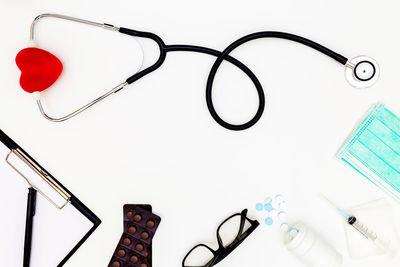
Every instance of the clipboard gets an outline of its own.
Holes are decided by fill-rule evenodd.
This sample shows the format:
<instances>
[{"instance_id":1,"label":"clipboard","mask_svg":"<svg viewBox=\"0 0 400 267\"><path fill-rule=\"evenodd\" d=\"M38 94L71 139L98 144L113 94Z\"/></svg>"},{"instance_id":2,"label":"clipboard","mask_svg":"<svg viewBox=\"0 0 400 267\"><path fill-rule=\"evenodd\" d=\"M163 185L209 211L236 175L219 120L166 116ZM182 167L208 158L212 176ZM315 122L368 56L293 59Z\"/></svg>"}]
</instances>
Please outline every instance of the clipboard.
<instances>
[{"instance_id":1,"label":"clipboard","mask_svg":"<svg viewBox=\"0 0 400 267\"><path fill-rule=\"evenodd\" d=\"M4 266L22 266L26 208L26 202L28 187L37 185L32 180L45 182L38 190L36 209L34 220L31 262L30 267L46 267L63 266L89 237L101 223L100 219L75 196L42 167L0 129L0 233L0 257Z\"/></svg>"}]
</instances>

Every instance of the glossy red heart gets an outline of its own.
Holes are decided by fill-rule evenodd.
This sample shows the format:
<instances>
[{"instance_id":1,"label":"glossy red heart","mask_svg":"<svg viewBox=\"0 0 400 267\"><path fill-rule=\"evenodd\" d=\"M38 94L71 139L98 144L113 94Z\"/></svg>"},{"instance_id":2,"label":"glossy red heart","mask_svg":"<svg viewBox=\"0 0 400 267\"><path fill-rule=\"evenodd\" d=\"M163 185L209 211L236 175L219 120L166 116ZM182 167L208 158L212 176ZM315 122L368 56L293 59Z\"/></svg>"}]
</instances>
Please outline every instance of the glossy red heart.
<instances>
[{"instance_id":1,"label":"glossy red heart","mask_svg":"<svg viewBox=\"0 0 400 267\"><path fill-rule=\"evenodd\" d=\"M61 62L57 57L45 50L37 48L31 47L22 50L18 53L15 60L18 67L21 71L20 84L23 90L30 93L36 92L40 92L50 87L58 78L63 70L63 66Z\"/></svg>"}]
</instances>

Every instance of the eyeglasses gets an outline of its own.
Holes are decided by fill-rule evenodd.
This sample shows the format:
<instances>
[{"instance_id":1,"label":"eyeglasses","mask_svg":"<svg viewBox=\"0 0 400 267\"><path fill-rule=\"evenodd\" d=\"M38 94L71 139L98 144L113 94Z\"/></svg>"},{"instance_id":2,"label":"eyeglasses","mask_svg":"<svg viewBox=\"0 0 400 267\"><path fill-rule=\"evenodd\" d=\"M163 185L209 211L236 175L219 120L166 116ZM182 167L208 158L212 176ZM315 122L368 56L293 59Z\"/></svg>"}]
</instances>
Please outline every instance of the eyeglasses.
<instances>
[{"instance_id":1,"label":"eyeglasses","mask_svg":"<svg viewBox=\"0 0 400 267\"><path fill-rule=\"evenodd\" d=\"M215 250L204 244L197 245L190 250L183 260L182 267L210 267L216 265L226 257L244 241L259 225L258 221L249 219L247 216L248 209L244 209L241 213L234 214L222 222L217 229L217 239L219 248ZM249 225L249 227L245 230L245 225Z\"/></svg>"}]
</instances>

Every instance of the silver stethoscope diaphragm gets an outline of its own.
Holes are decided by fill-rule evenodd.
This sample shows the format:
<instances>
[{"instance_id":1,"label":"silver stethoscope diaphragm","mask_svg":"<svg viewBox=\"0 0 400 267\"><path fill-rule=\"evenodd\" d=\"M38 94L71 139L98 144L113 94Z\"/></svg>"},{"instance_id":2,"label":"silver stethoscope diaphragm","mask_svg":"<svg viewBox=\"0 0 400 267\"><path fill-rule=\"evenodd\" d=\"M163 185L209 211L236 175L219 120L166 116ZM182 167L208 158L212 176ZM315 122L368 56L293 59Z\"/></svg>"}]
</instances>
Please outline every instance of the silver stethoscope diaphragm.
<instances>
[{"instance_id":1,"label":"silver stethoscope diaphragm","mask_svg":"<svg viewBox=\"0 0 400 267\"><path fill-rule=\"evenodd\" d=\"M373 59L367 56L359 56L349 60L346 64L345 71L345 75L346 79L353 87L361 89L367 88L371 86L376 83L380 75L380 71L378 63Z\"/></svg>"}]
</instances>

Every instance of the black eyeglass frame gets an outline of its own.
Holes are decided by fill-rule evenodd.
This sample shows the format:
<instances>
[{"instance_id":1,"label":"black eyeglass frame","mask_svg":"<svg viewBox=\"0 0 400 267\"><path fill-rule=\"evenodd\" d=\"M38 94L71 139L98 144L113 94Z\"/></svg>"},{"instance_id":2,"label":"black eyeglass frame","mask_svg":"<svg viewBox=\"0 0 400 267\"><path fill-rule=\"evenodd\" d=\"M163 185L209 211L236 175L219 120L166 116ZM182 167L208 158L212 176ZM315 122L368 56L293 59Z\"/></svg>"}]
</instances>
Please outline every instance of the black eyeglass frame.
<instances>
[{"instance_id":1,"label":"black eyeglass frame","mask_svg":"<svg viewBox=\"0 0 400 267\"><path fill-rule=\"evenodd\" d=\"M213 254L213 258L207 263L203 266L195 266L198 267L210 267L214 266L220 262L226 257L244 241L259 225L259 222L256 220L252 220L246 216L248 211L249 210L245 209L240 213L234 214L226 219L221 223L217 229L217 238L219 249L215 250L204 244L199 244L194 247L187 253L182 262L182 267L195 267L191 266L185 265L185 261L194 250L200 247L204 247L208 249ZM222 239L219 233L220 229L225 223L236 216L241 216L240 228L236 237L233 242L225 247L223 244ZM243 233L244 228L246 220L250 223L250 227Z\"/></svg>"}]
</instances>

